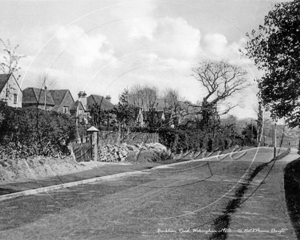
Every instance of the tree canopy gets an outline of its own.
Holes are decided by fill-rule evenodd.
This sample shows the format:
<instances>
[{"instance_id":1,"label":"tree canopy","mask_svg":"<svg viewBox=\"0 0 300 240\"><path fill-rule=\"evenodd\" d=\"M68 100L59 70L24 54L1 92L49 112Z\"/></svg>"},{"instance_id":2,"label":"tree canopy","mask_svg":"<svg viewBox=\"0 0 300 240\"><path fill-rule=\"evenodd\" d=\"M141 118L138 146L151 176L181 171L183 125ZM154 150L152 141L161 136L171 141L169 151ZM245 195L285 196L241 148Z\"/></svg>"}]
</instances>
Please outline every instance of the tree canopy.
<instances>
[{"instance_id":1,"label":"tree canopy","mask_svg":"<svg viewBox=\"0 0 300 240\"><path fill-rule=\"evenodd\" d=\"M3 73L8 74L17 73L21 68L19 65L19 61L20 59L25 57L24 55L20 55L16 53L17 49L18 49L19 45L13 47L8 39L7 42L6 42L0 38L0 42L3 46L3 60L4 61L0 62L0 69ZM20 77L20 75L15 75L15 78L18 80Z\"/></svg>"},{"instance_id":2,"label":"tree canopy","mask_svg":"<svg viewBox=\"0 0 300 240\"><path fill-rule=\"evenodd\" d=\"M192 69L194 73L193 75L202 85L206 91L206 93L203 98L201 106L202 124L203 128L207 128L210 120L216 121L214 119L218 114L217 109L217 105L225 100L232 95L248 86L249 86L246 76L247 72L245 70L238 66L227 63L223 61L205 61L200 63L198 66ZM237 105L229 105L223 114L226 114Z\"/></svg>"},{"instance_id":3,"label":"tree canopy","mask_svg":"<svg viewBox=\"0 0 300 240\"><path fill-rule=\"evenodd\" d=\"M139 85L135 85L128 91L127 96L128 94L128 102L133 105L137 107L143 108L145 110L153 109L157 106L158 94L158 89L155 87L151 87L146 85L144 86Z\"/></svg>"},{"instance_id":4,"label":"tree canopy","mask_svg":"<svg viewBox=\"0 0 300 240\"><path fill-rule=\"evenodd\" d=\"M299 100L300 90L300 61L300 0L295 0L292 2L287 2L275 4L273 8L265 17L264 24L259 26L258 31L253 30L251 34L246 34L249 38L246 47L247 52L246 55L251 58L259 69L264 71L263 77L257 80L260 91L260 97L264 105L269 107L274 117L286 117L290 126L295 126L300 124L300 104Z\"/></svg>"}]
</instances>

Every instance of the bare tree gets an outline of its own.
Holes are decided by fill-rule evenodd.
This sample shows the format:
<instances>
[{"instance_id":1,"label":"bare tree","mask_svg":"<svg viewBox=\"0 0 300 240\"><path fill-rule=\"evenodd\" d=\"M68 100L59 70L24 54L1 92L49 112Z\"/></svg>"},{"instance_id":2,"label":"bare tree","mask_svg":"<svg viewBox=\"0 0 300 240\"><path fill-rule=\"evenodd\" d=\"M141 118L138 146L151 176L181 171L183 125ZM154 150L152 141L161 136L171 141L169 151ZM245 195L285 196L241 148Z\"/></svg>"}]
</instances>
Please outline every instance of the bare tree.
<instances>
[{"instance_id":1,"label":"bare tree","mask_svg":"<svg viewBox=\"0 0 300 240\"><path fill-rule=\"evenodd\" d=\"M170 110L176 113L180 110L180 105L181 107L179 95L178 91L170 88L167 88L163 93L163 97L162 97L164 104L164 108L165 106L166 110Z\"/></svg>"},{"instance_id":2,"label":"bare tree","mask_svg":"<svg viewBox=\"0 0 300 240\"><path fill-rule=\"evenodd\" d=\"M193 75L202 85L206 89L207 93L203 98L201 111L203 123L207 124L210 118L217 113L217 105L225 100L236 92L241 90L249 85L247 82L246 76L247 72L242 69L241 67L229 64L223 61L218 62L210 61L205 61L200 63L198 67L191 69L194 73ZM226 114L237 105L228 105L226 110L222 114Z\"/></svg>"},{"instance_id":3,"label":"bare tree","mask_svg":"<svg viewBox=\"0 0 300 240\"><path fill-rule=\"evenodd\" d=\"M20 59L26 57L23 55L18 55L16 52L19 46L19 45L12 47L10 42L8 39L7 42L3 41L0 37L0 42L2 43L3 47L4 54L3 58L4 60L0 65L2 72L6 74L17 73L21 68L19 65L19 61ZM17 79L21 78L20 77L20 75L14 77Z\"/></svg>"},{"instance_id":4,"label":"bare tree","mask_svg":"<svg viewBox=\"0 0 300 240\"><path fill-rule=\"evenodd\" d=\"M39 94L39 101L43 94L44 96L44 110L46 110L47 106L47 91L55 86L56 82L56 80L48 75L44 73L39 77L37 81L40 89ZM44 95L43 93L44 91Z\"/></svg>"},{"instance_id":5,"label":"bare tree","mask_svg":"<svg viewBox=\"0 0 300 240\"><path fill-rule=\"evenodd\" d=\"M57 81L52 77L48 75L50 74L43 73L45 74L41 74L37 81L37 82L39 86L39 88L43 89L47 88L45 89L50 89L54 87Z\"/></svg>"},{"instance_id":6,"label":"bare tree","mask_svg":"<svg viewBox=\"0 0 300 240\"><path fill-rule=\"evenodd\" d=\"M129 90L128 95L129 103L137 107L143 108L145 110L153 109L157 106L158 94L158 89L155 87L151 87L146 85L144 86L139 85L135 85Z\"/></svg>"},{"instance_id":7,"label":"bare tree","mask_svg":"<svg viewBox=\"0 0 300 240\"><path fill-rule=\"evenodd\" d=\"M20 59L26 57L23 55L18 55L16 52L19 46L20 45L18 45L14 47L13 48L9 40L6 42L0 38L0 42L3 46L3 50L4 54L3 58L3 62L0 63L0 69L3 73L8 75L13 74L17 82L21 76L21 75L17 73L19 72L21 68L19 65L19 61ZM6 91L6 99L10 98L10 94L12 87L13 89L12 85L8 84L7 84Z\"/></svg>"}]
</instances>

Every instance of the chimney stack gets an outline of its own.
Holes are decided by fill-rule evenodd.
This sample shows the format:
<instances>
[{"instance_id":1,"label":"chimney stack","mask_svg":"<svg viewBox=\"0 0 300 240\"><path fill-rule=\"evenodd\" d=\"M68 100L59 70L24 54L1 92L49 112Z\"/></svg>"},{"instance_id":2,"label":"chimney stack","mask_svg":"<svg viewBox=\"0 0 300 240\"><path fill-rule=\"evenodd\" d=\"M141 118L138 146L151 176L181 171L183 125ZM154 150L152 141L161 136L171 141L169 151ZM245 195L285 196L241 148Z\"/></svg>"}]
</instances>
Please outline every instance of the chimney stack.
<instances>
[{"instance_id":1,"label":"chimney stack","mask_svg":"<svg viewBox=\"0 0 300 240\"><path fill-rule=\"evenodd\" d=\"M87 93L86 95L85 91L80 91L78 94L79 101L81 102L85 110L87 110L87 97L86 99Z\"/></svg>"}]
</instances>

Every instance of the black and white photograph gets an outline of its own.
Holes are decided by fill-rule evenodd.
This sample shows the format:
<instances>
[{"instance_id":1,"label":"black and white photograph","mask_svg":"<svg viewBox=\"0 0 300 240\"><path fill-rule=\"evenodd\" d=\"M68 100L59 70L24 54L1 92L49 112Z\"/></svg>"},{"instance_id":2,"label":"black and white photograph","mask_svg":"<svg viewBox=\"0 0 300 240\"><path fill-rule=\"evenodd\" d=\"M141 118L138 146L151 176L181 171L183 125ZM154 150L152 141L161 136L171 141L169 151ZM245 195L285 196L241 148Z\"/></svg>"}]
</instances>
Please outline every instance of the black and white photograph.
<instances>
[{"instance_id":1,"label":"black and white photograph","mask_svg":"<svg viewBox=\"0 0 300 240\"><path fill-rule=\"evenodd\" d=\"M300 240L300 0L0 0L0 240L171 240L258 240L277 239Z\"/></svg>"}]
</instances>

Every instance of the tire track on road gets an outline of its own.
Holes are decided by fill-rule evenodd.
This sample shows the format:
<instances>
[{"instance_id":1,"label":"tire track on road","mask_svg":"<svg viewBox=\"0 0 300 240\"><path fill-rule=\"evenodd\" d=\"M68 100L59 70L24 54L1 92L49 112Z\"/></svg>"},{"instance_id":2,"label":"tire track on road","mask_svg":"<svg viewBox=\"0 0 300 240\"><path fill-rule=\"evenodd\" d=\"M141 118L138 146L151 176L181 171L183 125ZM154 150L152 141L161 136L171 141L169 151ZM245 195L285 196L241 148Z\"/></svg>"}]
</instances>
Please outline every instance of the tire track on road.
<instances>
[{"instance_id":1,"label":"tire track on road","mask_svg":"<svg viewBox=\"0 0 300 240\"><path fill-rule=\"evenodd\" d=\"M237 210L245 202L257 191L268 176L272 170L274 166L276 161L284 157L289 154L290 150L289 149L278 156L272 159L270 162L264 163L256 167L249 176L243 184L235 191L234 198L228 202L224 210L223 209L223 214L216 218L213 222L214 229L214 233L208 238L211 240L216 240L214 239L223 240L227 239L228 235L227 229L229 229L230 223L232 219L232 216ZM243 198L249 187L249 186L257 175L259 173L263 170L269 166L268 171L263 179L257 187L244 199Z\"/></svg>"}]
</instances>

